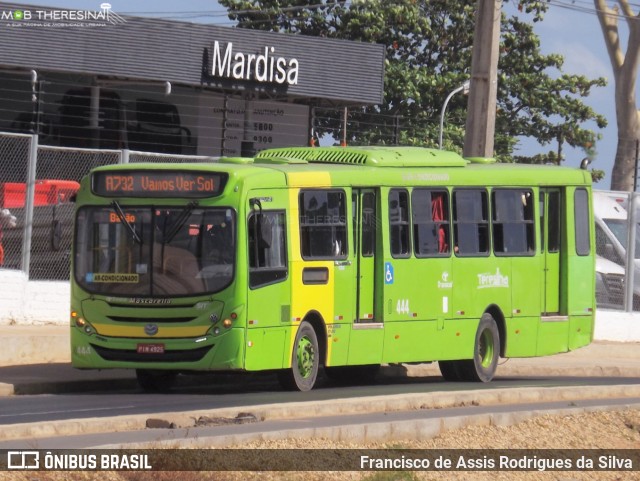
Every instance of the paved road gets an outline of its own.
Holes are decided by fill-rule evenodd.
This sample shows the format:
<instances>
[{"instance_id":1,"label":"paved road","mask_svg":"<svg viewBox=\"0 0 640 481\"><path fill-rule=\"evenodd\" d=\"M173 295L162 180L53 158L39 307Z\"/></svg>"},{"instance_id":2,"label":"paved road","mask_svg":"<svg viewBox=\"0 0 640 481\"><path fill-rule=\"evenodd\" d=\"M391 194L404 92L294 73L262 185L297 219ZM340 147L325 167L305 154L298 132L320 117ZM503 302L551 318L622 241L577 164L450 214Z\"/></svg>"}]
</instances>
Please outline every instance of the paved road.
<instances>
[{"instance_id":1,"label":"paved road","mask_svg":"<svg viewBox=\"0 0 640 481\"><path fill-rule=\"evenodd\" d=\"M135 388L105 391L109 386L103 386L103 392L86 392L82 394L30 395L0 398L0 425L4 425L48 421L120 416L140 414L171 413L220 409L241 409L245 406L258 406L274 404L301 403L351 399L354 403L363 402L364 398L410 394L447 393L474 391L513 390L524 388L559 388L573 386L640 386L640 378L575 377L519 378L499 378L488 384L444 382L441 377L411 378L401 377L385 378L374 384L355 386L336 386L328 383L310 392L283 392L272 376L260 376L237 383L238 376L220 384L212 383L197 385L188 382L182 387L170 394L155 394L141 393Z\"/></svg>"}]
</instances>

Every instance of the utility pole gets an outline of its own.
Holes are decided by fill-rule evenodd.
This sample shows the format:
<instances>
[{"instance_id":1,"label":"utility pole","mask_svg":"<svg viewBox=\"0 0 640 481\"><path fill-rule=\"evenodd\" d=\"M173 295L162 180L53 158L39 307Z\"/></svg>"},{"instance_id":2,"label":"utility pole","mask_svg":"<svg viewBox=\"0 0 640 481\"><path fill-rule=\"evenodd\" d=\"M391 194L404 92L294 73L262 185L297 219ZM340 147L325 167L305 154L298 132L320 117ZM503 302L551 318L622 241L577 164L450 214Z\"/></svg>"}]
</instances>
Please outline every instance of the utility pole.
<instances>
[{"instance_id":1,"label":"utility pole","mask_svg":"<svg viewBox=\"0 0 640 481\"><path fill-rule=\"evenodd\" d=\"M465 138L463 153L463 157L494 157L494 142L497 92L497 70L499 51L501 8L502 0L478 0L476 15L471 70L471 80L468 104Z\"/></svg>"}]
</instances>

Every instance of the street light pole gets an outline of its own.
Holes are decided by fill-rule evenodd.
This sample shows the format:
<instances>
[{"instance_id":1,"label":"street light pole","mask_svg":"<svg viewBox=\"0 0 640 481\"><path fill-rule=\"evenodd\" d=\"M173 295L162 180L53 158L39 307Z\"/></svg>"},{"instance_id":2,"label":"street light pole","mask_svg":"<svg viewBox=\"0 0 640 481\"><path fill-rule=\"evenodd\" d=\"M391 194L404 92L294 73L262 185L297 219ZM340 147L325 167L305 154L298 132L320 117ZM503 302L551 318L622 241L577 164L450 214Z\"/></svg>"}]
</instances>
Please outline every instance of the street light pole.
<instances>
[{"instance_id":1,"label":"street light pole","mask_svg":"<svg viewBox=\"0 0 640 481\"><path fill-rule=\"evenodd\" d=\"M467 80L460 86L451 92L447 97L442 107L440 119L439 140L439 149L442 150L443 138L443 130L444 118L446 107L451 98L458 92L463 91L465 95L468 94L470 86L470 82L471 81Z\"/></svg>"}]
</instances>

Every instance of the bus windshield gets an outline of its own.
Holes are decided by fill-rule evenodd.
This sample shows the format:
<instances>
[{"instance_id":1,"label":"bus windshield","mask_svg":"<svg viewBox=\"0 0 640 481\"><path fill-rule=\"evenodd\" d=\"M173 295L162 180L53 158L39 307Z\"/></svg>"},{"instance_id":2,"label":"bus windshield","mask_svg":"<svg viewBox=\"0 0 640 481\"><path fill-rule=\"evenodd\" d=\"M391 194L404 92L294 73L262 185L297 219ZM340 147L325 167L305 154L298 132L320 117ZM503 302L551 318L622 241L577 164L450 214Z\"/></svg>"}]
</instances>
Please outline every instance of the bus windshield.
<instances>
[{"instance_id":1,"label":"bus windshield","mask_svg":"<svg viewBox=\"0 0 640 481\"><path fill-rule=\"evenodd\" d=\"M75 243L74 275L77 282L87 291L97 294L124 296L184 296L218 292L230 284L234 275L235 247L235 214L231 208L200 208L193 204L183 207L123 207L115 202L109 207L84 207L78 210Z\"/></svg>"}]
</instances>

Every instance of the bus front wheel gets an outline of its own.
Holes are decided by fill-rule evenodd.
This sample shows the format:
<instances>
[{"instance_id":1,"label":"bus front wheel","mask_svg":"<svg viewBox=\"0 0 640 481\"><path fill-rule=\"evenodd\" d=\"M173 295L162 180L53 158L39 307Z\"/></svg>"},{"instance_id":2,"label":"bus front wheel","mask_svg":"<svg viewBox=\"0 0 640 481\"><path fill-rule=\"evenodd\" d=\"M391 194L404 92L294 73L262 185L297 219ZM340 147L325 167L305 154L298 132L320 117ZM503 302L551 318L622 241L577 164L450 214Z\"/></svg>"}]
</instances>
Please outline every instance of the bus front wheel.
<instances>
[{"instance_id":1,"label":"bus front wheel","mask_svg":"<svg viewBox=\"0 0 640 481\"><path fill-rule=\"evenodd\" d=\"M315 384L318 374L320 353L318 347L318 342L316 334L310 323L304 321L300 324L293 347L291 368L279 372L278 377L281 384L285 389L291 390L308 391L312 389Z\"/></svg>"},{"instance_id":2,"label":"bus front wheel","mask_svg":"<svg viewBox=\"0 0 640 481\"><path fill-rule=\"evenodd\" d=\"M492 315L486 312L481 319L476 333L474 351L474 358L471 360L461 361L461 373L465 381L480 382L488 382L492 380L497 368L500 350L500 340L498 327Z\"/></svg>"}]
</instances>

